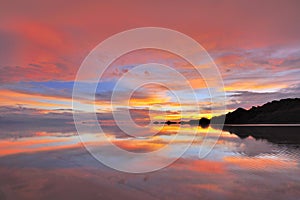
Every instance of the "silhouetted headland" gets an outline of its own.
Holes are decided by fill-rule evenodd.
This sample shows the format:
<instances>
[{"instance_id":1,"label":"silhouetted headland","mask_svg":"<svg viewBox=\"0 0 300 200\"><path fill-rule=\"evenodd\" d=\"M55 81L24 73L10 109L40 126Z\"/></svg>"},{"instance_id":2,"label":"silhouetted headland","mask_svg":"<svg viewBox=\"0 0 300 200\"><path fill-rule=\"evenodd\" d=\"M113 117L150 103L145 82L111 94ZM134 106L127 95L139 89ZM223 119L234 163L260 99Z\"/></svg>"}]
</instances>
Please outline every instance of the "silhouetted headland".
<instances>
[{"instance_id":1,"label":"silhouetted headland","mask_svg":"<svg viewBox=\"0 0 300 200\"><path fill-rule=\"evenodd\" d=\"M247 110L239 108L232 112L227 113L225 116L225 123L223 129L224 130L229 132L235 134L242 139L246 138L250 136L257 140L263 139L276 144L300 144L300 126L295 126L300 124L300 98L296 98L292 99L284 99L277 101L273 101L257 107L253 106L251 109ZM216 116L215 119L219 119ZM214 127L213 123L211 126Z\"/></svg>"},{"instance_id":2,"label":"silhouetted headland","mask_svg":"<svg viewBox=\"0 0 300 200\"><path fill-rule=\"evenodd\" d=\"M300 124L300 98L296 98L292 99L284 99L277 101L273 101L257 107L253 106L252 108L248 110L241 108L239 108L232 112L227 113L225 116L225 120L224 124L282 124ZM222 116L217 116L219 117L214 117L216 120Z\"/></svg>"},{"instance_id":3,"label":"silhouetted headland","mask_svg":"<svg viewBox=\"0 0 300 200\"><path fill-rule=\"evenodd\" d=\"M169 124L167 125L176 124L187 124L195 126L200 126L204 128L209 127L211 120L220 121L219 119L225 117L224 126L232 125L247 124L271 124L269 125L276 124L300 124L300 98L287 98L289 99L284 99L276 101L276 100L265 104L261 106L253 106L251 109L247 110L243 108L239 108L232 112L227 113L226 115L218 116L214 117L210 120L204 117L200 119L185 121L175 122L171 121L161 122L154 122L154 124Z\"/></svg>"}]
</instances>

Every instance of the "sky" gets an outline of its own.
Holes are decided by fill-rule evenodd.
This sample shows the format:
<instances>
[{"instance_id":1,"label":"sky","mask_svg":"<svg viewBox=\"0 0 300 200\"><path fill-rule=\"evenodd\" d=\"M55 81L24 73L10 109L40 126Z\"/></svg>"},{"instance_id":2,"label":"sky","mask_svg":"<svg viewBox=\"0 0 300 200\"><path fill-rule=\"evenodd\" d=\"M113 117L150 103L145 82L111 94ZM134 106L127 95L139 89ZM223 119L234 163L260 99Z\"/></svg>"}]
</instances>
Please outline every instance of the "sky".
<instances>
[{"instance_id":1,"label":"sky","mask_svg":"<svg viewBox=\"0 0 300 200\"><path fill-rule=\"evenodd\" d=\"M217 110L215 114L223 114L241 107L248 109L275 100L300 97L300 0L255 0L251 1L231 0L226 1L216 0L205 1L195 0L178 1L156 0L106 0L41 1L35 0L1 0L0 5L0 171L0 197L10 196L14 199L53 199L53 197L92 198L100 194L111 199L123 196L133 199L142 197L148 199L168 197L181 198L224 198L233 199L274 197L279 199L299 197L299 158L298 149L279 146L246 134L240 134L241 139L234 134L209 127L205 129L195 126L167 126L155 125L144 128L151 118L156 121L178 120L181 115L180 107L185 111L184 120L203 117L212 117L211 109ZM131 29L142 27L160 27L175 30L187 35L203 46L216 64L223 80L226 94L226 110L211 102L211 97L204 79L197 74L193 66L179 56L162 50L147 49L130 52L112 62L96 88L95 103L85 98L79 99L81 121L88 133L81 133L81 138L87 138L86 143L78 137L79 133L75 126L72 105L72 92L78 70L86 57L98 44L113 35ZM103 154L123 165L134 161L108 151L106 139L122 149L137 153L153 152L169 145L175 150L184 148L193 141L186 153L171 166L150 174L140 174L120 173L98 163L83 147L88 144L100 145ZM155 62L169 66L185 77L196 94L197 106L191 100L193 96L173 74L166 74L154 68L133 73L131 69L148 62ZM128 110L135 123L142 126L138 136L122 130L131 125L119 126L113 119L113 111L119 116ZM139 87L131 95L129 100L121 98L129 92L127 87L139 80L150 80L157 77L174 88L173 92L161 84L150 84ZM103 130L101 135L89 118L91 111L89 105L95 105L96 115ZM129 76L127 82L118 89L113 89L122 76ZM90 90L91 82L85 82L80 89L81 95ZM110 103L112 92L117 90L116 107L112 108ZM199 159L200 148L211 153L204 159ZM185 103L179 103L174 92L182 96ZM269 130L276 135L282 133L282 129ZM144 165L157 164L150 158ZM293 133L297 131L295 127L285 131ZM198 105L201 112L194 114ZM171 152L168 158L176 156ZM183 135L177 136L179 129ZM178 191L174 197L174 190Z\"/></svg>"},{"instance_id":2,"label":"sky","mask_svg":"<svg viewBox=\"0 0 300 200\"><path fill-rule=\"evenodd\" d=\"M0 12L0 103L2 115L6 112L16 113L27 110L33 113L43 114L48 113L66 113L72 110L72 90L77 71L84 59L92 49L102 41L115 34L130 29L144 27L160 27L172 29L183 33L191 37L204 47L217 65L223 79L227 98L226 103L227 111L231 111L239 107L250 108L254 105L260 105L275 99L300 97L300 24L299 1L204 1L87 1L75 1L71 2L53 1L12 1L1 1ZM196 92L199 104L203 115L210 117L210 108L218 109L218 105L212 105L205 83L202 78L194 77L193 69L185 61L170 53L150 49L126 54L113 62L97 89L96 98L97 112L104 113L110 112L109 98L118 79L136 66L145 62L154 61L169 65L186 76ZM169 120L178 117L179 104L168 89L159 85L147 85L137 90L132 96L130 103L131 108L141 112L136 112L138 117L148 110L149 105L161 104L166 112ZM135 75L141 79L151 72ZM177 89L188 98L190 94L183 90ZM193 110L193 104L183 107L188 110ZM169 79L172 85L177 85L176 80ZM192 115L185 118L200 117ZM81 102L85 105L92 102Z\"/></svg>"}]
</instances>

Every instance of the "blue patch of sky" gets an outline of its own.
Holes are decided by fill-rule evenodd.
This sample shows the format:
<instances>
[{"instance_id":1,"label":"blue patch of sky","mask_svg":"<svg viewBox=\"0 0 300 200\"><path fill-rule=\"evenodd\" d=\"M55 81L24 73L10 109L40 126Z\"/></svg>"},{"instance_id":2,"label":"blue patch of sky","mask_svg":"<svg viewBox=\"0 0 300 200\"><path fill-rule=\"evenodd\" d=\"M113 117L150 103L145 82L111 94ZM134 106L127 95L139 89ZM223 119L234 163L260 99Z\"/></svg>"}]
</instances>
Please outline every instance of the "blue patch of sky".
<instances>
[{"instance_id":1,"label":"blue patch of sky","mask_svg":"<svg viewBox=\"0 0 300 200\"><path fill-rule=\"evenodd\" d=\"M10 84L2 85L1 88L6 89L20 91L27 93L34 93L48 95L65 95L70 96L72 93L74 82L52 81L48 81L46 82L22 82ZM103 92L112 91L115 85L116 81L117 80L105 80L107 81L102 81L97 84L97 88L96 92L98 93ZM92 83L82 83L81 85L83 91L91 86Z\"/></svg>"}]
</instances>

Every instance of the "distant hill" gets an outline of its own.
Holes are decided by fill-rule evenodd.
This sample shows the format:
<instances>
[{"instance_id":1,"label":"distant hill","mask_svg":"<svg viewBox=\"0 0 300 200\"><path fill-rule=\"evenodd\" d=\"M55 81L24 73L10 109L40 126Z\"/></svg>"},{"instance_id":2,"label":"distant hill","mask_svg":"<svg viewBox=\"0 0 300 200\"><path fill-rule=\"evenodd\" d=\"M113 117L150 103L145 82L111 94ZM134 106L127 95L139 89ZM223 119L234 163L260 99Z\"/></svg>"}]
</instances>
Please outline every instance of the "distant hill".
<instances>
[{"instance_id":1,"label":"distant hill","mask_svg":"<svg viewBox=\"0 0 300 200\"><path fill-rule=\"evenodd\" d=\"M300 98L295 98L293 99L284 99L277 101L273 101L257 107L253 106L252 108L248 110L241 108L239 108L232 112L227 113L224 124L295 124L300 123ZM221 116L213 118L217 119Z\"/></svg>"},{"instance_id":2,"label":"distant hill","mask_svg":"<svg viewBox=\"0 0 300 200\"><path fill-rule=\"evenodd\" d=\"M243 108L239 108L232 112L227 113L225 116L225 120L224 124L284 124L300 124L300 98L291 98L287 99L284 99L276 101L276 100L257 107L253 106L251 109L247 110ZM198 125L204 127L208 127L211 120L219 121L218 119L224 118L224 115L220 116L214 117L210 120L206 118L202 118L198 120L194 120L177 122L173 122L169 121L165 122L154 122L154 124L177 124L177 123L181 124Z\"/></svg>"}]
</instances>

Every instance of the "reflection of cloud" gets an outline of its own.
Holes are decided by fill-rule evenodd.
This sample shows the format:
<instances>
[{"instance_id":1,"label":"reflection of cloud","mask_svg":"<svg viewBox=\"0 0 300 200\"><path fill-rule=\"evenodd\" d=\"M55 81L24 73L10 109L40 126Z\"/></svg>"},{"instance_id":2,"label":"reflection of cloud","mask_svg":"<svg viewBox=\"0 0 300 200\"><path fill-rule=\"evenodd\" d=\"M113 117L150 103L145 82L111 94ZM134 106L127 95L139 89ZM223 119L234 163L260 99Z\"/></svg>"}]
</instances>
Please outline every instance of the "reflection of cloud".
<instances>
[{"instance_id":1,"label":"reflection of cloud","mask_svg":"<svg viewBox=\"0 0 300 200\"><path fill-rule=\"evenodd\" d=\"M131 140L129 139L123 140L119 140L113 141L114 144L127 151L142 153L155 151L158 150L168 144L162 140L158 138L156 140L155 138L151 139L147 138L148 139L135 139Z\"/></svg>"},{"instance_id":2,"label":"reflection of cloud","mask_svg":"<svg viewBox=\"0 0 300 200\"><path fill-rule=\"evenodd\" d=\"M50 112L42 113L46 110L41 110L28 108L18 107L0 107L0 121L1 133L0 137L4 138L9 137L15 137L34 136L36 132L63 133L73 133L76 131L73 124L73 120L72 113L68 112Z\"/></svg>"},{"instance_id":3,"label":"reflection of cloud","mask_svg":"<svg viewBox=\"0 0 300 200\"><path fill-rule=\"evenodd\" d=\"M4 195L12 194L17 199L18 195L32 199L36 197L45 199L64 198L80 199L89 197L94 198L97 194L101 193L101 197L112 198L120 198L121 193L123 198L127 197L131 199L163 199L167 198L178 199L244 199L248 200L265 198L266 199L275 195L277 199L297 199L299 192L299 170L296 163L291 160L287 160L283 155L281 160L274 157L258 157L248 158L244 155L239 157L225 156L225 160L215 161L204 159L204 160L181 158L168 167L158 171L146 174L137 174L121 173L111 169L99 163L85 151L81 148L71 149L57 149L56 151L42 152L32 152L29 154L18 154L1 157L0 168L1 179L0 180L0 186L4 185L6 186L1 188ZM122 162L121 158L115 155L118 162ZM9 193L12 187L15 189L13 194ZM22 183L22 187L15 187L15 186ZM72 194L66 192L67 188ZM291 161L290 165L287 161Z\"/></svg>"},{"instance_id":4,"label":"reflection of cloud","mask_svg":"<svg viewBox=\"0 0 300 200\"><path fill-rule=\"evenodd\" d=\"M199 184L197 185L190 185L190 187L194 187L198 189L210 191L209 192L217 193L221 193L225 192L222 187L216 184Z\"/></svg>"},{"instance_id":5,"label":"reflection of cloud","mask_svg":"<svg viewBox=\"0 0 300 200\"><path fill-rule=\"evenodd\" d=\"M228 133L229 132L223 132L221 136L218 140L217 144L224 146L231 149L231 151L237 154L241 155L245 155L249 157L252 157L257 156L261 154L268 154L272 155L272 153L274 153L273 149L273 145L263 140L256 140L252 138L242 139L238 138L236 135Z\"/></svg>"},{"instance_id":6,"label":"reflection of cloud","mask_svg":"<svg viewBox=\"0 0 300 200\"><path fill-rule=\"evenodd\" d=\"M296 168L298 164L296 161L278 159L274 158L252 157L254 158L240 157L225 157L224 160L226 163L235 165L245 170L252 170L256 171L265 170L276 170L281 169Z\"/></svg>"},{"instance_id":7,"label":"reflection of cloud","mask_svg":"<svg viewBox=\"0 0 300 200\"><path fill-rule=\"evenodd\" d=\"M215 175L219 174L223 174L226 173L226 172L222 163L214 161L202 160L183 159L179 159L174 166L175 168L188 170L189 171L193 171L206 174L210 174L211 173ZM185 164L189 163L188 166Z\"/></svg>"},{"instance_id":8,"label":"reflection of cloud","mask_svg":"<svg viewBox=\"0 0 300 200\"><path fill-rule=\"evenodd\" d=\"M59 137L60 138L54 137L49 137L45 136L47 137L41 137L27 138L15 140L1 140L0 143L0 157L9 155L18 154L31 153L35 153L45 151L49 151L67 149L76 148L81 147L81 145L78 139L79 138L69 138L63 137L65 138Z\"/></svg>"},{"instance_id":9,"label":"reflection of cloud","mask_svg":"<svg viewBox=\"0 0 300 200\"><path fill-rule=\"evenodd\" d=\"M0 109L0 138L21 137L31 137L44 132L48 135L57 135L61 134L64 136L71 136L77 134L74 123L73 115L73 111L68 109L46 110L32 108L20 107L2 106ZM97 113L98 121L101 125L104 132L115 137L121 138L122 137L130 137L118 127L115 122L111 112L106 112L104 113ZM129 109L131 116L138 125L142 126L149 121L145 120L149 118L149 109ZM81 123L88 128L90 132L94 132L98 130L94 128L96 125L94 121L89 121L89 113L84 113L80 113L82 119ZM158 110L150 112L155 115L159 115L163 114L172 115L177 114L171 111L163 112ZM142 136L148 135L153 130L146 128L138 134ZM128 110L121 109L116 111L116 115L121 115L127 112ZM163 131L157 134L171 134L170 131ZM122 123L126 126L127 122L119 122ZM154 130L155 134L158 130Z\"/></svg>"}]
</instances>

